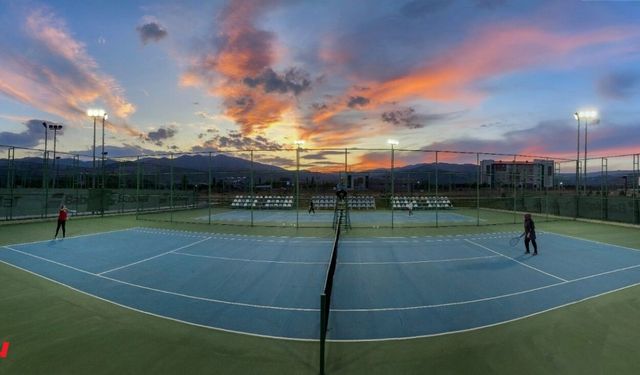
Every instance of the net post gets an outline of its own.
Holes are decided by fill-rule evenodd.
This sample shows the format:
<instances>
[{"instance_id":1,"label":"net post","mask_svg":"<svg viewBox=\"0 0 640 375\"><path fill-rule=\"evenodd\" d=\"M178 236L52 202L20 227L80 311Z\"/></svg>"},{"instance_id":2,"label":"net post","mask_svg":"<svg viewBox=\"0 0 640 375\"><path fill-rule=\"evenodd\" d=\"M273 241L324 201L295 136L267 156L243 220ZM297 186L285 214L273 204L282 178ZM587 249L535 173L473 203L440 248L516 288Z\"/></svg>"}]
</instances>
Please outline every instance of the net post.
<instances>
[{"instance_id":1,"label":"net post","mask_svg":"<svg viewBox=\"0 0 640 375\"><path fill-rule=\"evenodd\" d=\"M327 319L327 300L326 296L323 292L320 297L320 307L321 305L320 314L320 358L319 371L321 375L325 375L325 347L326 343Z\"/></svg>"}]
</instances>

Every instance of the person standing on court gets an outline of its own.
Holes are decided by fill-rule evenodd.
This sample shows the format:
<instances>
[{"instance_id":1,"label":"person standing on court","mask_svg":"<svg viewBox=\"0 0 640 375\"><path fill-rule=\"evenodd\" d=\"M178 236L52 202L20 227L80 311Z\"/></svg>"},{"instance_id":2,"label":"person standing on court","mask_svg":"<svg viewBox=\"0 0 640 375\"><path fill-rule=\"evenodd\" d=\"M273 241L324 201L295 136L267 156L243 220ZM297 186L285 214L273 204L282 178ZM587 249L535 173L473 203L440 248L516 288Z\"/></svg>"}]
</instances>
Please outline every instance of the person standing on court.
<instances>
[{"instance_id":1,"label":"person standing on court","mask_svg":"<svg viewBox=\"0 0 640 375\"><path fill-rule=\"evenodd\" d=\"M414 205L412 201L410 201L407 205L408 215L411 216L412 216L413 212Z\"/></svg>"},{"instance_id":2,"label":"person standing on court","mask_svg":"<svg viewBox=\"0 0 640 375\"><path fill-rule=\"evenodd\" d=\"M315 214L315 209L313 200L310 200L308 212L310 215L311 213Z\"/></svg>"},{"instance_id":3,"label":"person standing on court","mask_svg":"<svg viewBox=\"0 0 640 375\"><path fill-rule=\"evenodd\" d=\"M530 241L534 250L533 255L538 255L536 239L535 226L534 222L530 214L524 214L524 238L525 250L526 248L525 254L530 253L529 245Z\"/></svg>"},{"instance_id":4,"label":"person standing on court","mask_svg":"<svg viewBox=\"0 0 640 375\"><path fill-rule=\"evenodd\" d=\"M66 235L66 222L68 218L68 211L65 205L64 204L60 206L59 212L57 226L56 232L54 238L57 238L60 228L62 228L62 231L63 239Z\"/></svg>"}]
</instances>

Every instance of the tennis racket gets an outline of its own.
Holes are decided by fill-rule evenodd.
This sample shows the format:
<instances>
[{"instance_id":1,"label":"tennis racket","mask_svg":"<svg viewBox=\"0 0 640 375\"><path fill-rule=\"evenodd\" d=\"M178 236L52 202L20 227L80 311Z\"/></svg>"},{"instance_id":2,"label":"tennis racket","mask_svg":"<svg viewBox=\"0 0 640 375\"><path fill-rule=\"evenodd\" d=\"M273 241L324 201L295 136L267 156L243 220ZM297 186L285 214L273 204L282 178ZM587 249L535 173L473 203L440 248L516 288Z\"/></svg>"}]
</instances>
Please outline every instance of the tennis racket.
<instances>
[{"instance_id":1,"label":"tennis racket","mask_svg":"<svg viewBox=\"0 0 640 375\"><path fill-rule=\"evenodd\" d=\"M523 237L525 233L522 233L521 235L514 237L510 239L509 243L511 247L515 247L519 242L522 237Z\"/></svg>"}]
</instances>

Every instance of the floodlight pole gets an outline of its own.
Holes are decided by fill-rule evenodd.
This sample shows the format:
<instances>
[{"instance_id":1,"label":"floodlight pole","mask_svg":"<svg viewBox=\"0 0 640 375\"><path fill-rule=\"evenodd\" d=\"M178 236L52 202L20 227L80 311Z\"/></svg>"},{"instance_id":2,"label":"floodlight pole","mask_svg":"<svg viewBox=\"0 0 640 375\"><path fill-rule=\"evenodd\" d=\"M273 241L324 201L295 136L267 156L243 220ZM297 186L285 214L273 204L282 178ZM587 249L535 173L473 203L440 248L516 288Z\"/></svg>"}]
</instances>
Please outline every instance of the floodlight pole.
<instances>
[{"instance_id":1,"label":"floodlight pole","mask_svg":"<svg viewBox=\"0 0 640 375\"><path fill-rule=\"evenodd\" d=\"M92 183L92 188L96 189L96 120L99 116L103 118L103 146L104 144L104 120L106 119L107 115L104 110L100 109L88 109L86 113L88 117L93 117L93 161L92 166L93 170ZM102 151L104 152L104 148Z\"/></svg>"},{"instance_id":2,"label":"floodlight pole","mask_svg":"<svg viewBox=\"0 0 640 375\"><path fill-rule=\"evenodd\" d=\"M62 129L62 125L50 125L48 126L54 130L54 139L53 158L53 168L55 168L56 153L57 135L57 131L61 129Z\"/></svg>"},{"instance_id":3,"label":"floodlight pole","mask_svg":"<svg viewBox=\"0 0 640 375\"><path fill-rule=\"evenodd\" d=\"M47 193L48 179L48 163L47 159L48 155L47 147L48 139L48 126L46 122L43 122L42 124L45 130L45 146L43 158L43 180L42 178L44 197L43 196L44 204L44 210L43 217L46 217L47 212L48 208L47 199L48 191Z\"/></svg>"},{"instance_id":4,"label":"floodlight pole","mask_svg":"<svg viewBox=\"0 0 640 375\"><path fill-rule=\"evenodd\" d=\"M583 189L585 196L587 192L587 149L588 125L588 121L589 117L585 117L585 126L584 149L584 167L583 176L584 174L583 183Z\"/></svg>"},{"instance_id":5,"label":"floodlight pole","mask_svg":"<svg viewBox=\"0 0 640 375\"><path fill-rule=\"evenodd\" d=\"M300 163L300 148L301 144L299 143L297 144L296 153L296 228L299 228L299 196L300 198L299 191L299 185Z\"/></svg>"},{"instance_id":6,"label":"floodlight pole","mask_svg":"<svg viewBox=\"0 0 640 375\"><path fill-rule=\"evenodd\" d=\"M92 188L96 189L95 188L96 182L95 172L96 164L96 117L92 115L93 119L93 160L92 167L93 171L92 176Z\"/></svg>"},{"instance_id":7,"label":"floodlight pole","mask_svg":"<svg viewBox=\"0 0 640 375\"><path fill-rule=\"evenodd\" d=\"M395 189L394 184L395 186L394 175L395 153L395 148L394 146L399 143L398 142L393 140L389 140L388 142L391 146L391 190L390 188L391 195L390 199L391 209L391 227L393 230L394 226L394 197Z\"/></svg>"},{"instance_id":8,"label":"floodlight pole","mask_svg":"<svg viewBox=\"0 0 640 375\"><path fill-rule=\"evenodd\" d=\"M575 217L577 218L579 215L579 201L580 187L579 189L580 183L580 113L574 113L574 117L577 121L578 125L577 134L577 145L576 168L575 183L576 195L575 200L576 206Z\"/></svg>"},{"instance_id":9,"label":"floodlight pole","mask_svg":"<svg viewBox=\"0 0 640 375\"><path fill-rule=\"evenodd\" d=\"M101 172L102 176L101 181L102 179L101 200L101 216L104 216L105 207L105 190L106 186L105 175L105 155L106 157L105 148L105 121L108 116L105 112L102 115L102 135L101 158Z\"/></svg>"},{"instance_id":10,"label":"floodlight pole","mask_svg":"<svg viewBox=\"0 0 640 375\"><path fill-rule=\"evenodd\" d=\"M577 138L577 146L576 167L576 195L579 195L579 191L580 169L580 119L580 115L577 111L574 115L574 116L577 121L578 125Z\"/></svg>"},{"instance_id":11,"label":"floodlight pole","mask_svg":"<svg viewBox=\"0 0 640 375\"><path fill-rule=\"evenodd\" d=\"M54 131L54 144L53 159L53 163L52 167L55 171L55 175L53 181L53 187L55 190L55 183L58 176L57 170L56 167L56 158L57 160L56 153L56 152L57 131L62 129L64 127L61 125L54 124L50 124L48 125L49 129L50 129Z\"/></svg>"},{"instance_id":12,"label":"floodlight pole","mask_svg":"<svg viewBox=\"0 0 640 375\"><path fill-rule=\"evenodd\" d=\"M300 156L301 146L304 145L304 141L302 140L295 141L296 146L296 228L299 228L299 200L300 196L299 191L299 185L300 163Z\"/></svg>"}]
</instances>

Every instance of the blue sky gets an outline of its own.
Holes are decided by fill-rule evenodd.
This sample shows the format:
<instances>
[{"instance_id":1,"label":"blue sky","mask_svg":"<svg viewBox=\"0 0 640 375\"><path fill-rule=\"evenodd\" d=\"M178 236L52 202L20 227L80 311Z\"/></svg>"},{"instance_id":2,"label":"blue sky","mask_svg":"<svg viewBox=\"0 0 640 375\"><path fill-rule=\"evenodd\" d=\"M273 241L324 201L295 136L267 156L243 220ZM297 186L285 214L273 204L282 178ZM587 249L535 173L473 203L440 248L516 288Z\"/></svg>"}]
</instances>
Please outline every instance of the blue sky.
<instances>
[{"instance_id":1,"label":"blue sky","mask_svg":"<svg viewBox=\"0 0 640 375\"><path fill-rule=\"evenodd\" d=\"M0 144L43 148L44 131L36 126L43 121L62 123L66 129L59 139L60 150L88 153L92 142L92 120L85 115L86 108L104 108L109 115L106 142L112 155L163 151L188 152L233 148L278 149L291 147L294 140L305 139L307 147L352 147L385 148L387 138L399 139L401 148L516 153L569 157L575 155L576 122L571 115L577 110L598 109L601 123L589 129L589 150L592 155L639 153L640 129L640 2L582 1L433 0L429 1L296 1L292 0L240 1L126 1L0 1ZM361 154L357 162L366 167L381 163L376 154ZM404 163L425 161L417 157Z\"/></svg>"}]
</instances>

